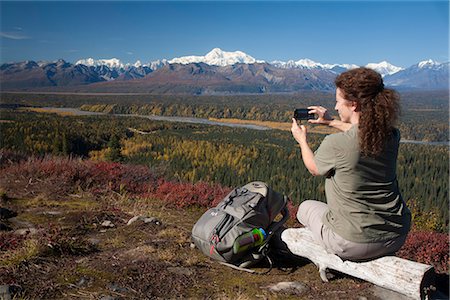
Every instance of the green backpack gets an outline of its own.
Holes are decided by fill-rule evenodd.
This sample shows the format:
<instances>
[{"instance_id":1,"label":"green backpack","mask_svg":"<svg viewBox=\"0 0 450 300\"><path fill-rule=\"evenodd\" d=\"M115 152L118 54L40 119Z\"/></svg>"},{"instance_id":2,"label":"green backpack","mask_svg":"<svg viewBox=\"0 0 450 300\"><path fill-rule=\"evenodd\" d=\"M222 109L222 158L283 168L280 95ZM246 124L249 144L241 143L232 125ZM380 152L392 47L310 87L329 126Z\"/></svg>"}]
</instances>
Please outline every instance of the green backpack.
<instances>
[{"instance_id":1,"label":"green backpack","mask_svg":"<svg viewBox=\"0 0 450 300\"><path fill-rule=\"evenodd\" d=\"M289 212L287 208L287 197L273 190L264 182L251 182L242 187L236 188L229 193L217 206L206 211L196 223L192 230L192 238L195 245L206 255L226 265L247 271L253 272L255 271L245 269L266 258L272 267L271 261L268 255L269 246L269 242L274 232L282 226L287 220L289 216ZM233 251L236 239L249 232L255 229L262 229L265 233L265 238L263 242L244 251ZM275 221L275 218L281 213L282 217L280 221Z\"/></svg>"}]
</instances>

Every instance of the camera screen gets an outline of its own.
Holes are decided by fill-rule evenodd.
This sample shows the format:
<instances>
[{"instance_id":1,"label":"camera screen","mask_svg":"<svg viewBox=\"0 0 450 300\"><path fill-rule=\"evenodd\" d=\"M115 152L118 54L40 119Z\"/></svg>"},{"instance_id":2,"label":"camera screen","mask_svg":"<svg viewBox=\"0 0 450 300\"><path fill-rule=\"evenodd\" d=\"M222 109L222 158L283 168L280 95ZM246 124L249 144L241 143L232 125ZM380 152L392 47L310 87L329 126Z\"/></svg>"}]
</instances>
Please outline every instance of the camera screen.
<instances>
[{"instance_id":1,"label":"camera screen","mask_svg":"<svg viewBox=\"0 0 450 300\"><path fill-rule=\"evenodd\" d=\"M294 118L297 120L304 120L315 119L314 114L310 114L308 113L309 109L303 108L301 109L295 109L294 114Z\"/></svg>"}]
</instances>

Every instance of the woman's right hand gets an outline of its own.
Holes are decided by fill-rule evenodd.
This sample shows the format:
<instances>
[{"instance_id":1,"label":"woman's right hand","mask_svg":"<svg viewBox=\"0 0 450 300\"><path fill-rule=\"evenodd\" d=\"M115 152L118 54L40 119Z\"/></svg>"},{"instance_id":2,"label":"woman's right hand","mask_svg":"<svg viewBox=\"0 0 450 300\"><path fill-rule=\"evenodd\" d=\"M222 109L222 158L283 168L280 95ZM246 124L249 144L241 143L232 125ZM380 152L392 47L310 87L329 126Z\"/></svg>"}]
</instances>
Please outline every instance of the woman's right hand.
<instances>
[{"instance_id":1,"label":"woman's right hand","mask_svg":"<svg viewBox=\"0 0 450 300\"><path fill-rule=\"evenodd\" d=\"M312 120L308 120L309 123L316 124L320 124L329 125L332 120L333 122L333 119L328 112L329 111L325 108L321 106L310 106L308 107L310 115L311 114L313 113L319 116L317 117L319 118Z\"/></svg>"}]
</instances>

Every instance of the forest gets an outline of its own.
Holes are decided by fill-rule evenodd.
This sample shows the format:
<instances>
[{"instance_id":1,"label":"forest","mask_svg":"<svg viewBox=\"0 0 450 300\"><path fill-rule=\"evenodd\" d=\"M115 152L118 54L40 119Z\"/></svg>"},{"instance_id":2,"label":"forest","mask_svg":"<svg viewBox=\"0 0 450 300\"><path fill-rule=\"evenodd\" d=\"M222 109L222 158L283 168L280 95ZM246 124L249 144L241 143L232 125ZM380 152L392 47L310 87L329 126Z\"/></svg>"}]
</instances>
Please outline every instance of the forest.
<instances>
[{"instance_id":1,"label":"forest","mask_svg":"<svg viewBox=\"0 0 450 300\"><path fill-rule=\"evenodd\" d=\"M206 118L230 118L248 120L271 121L287 122L291 120L293 109L313 105L321 105L328 108L334 115L334 93L306 91L298 94L239 95L206 96L130 95L114 95L102 94L98 95L86 94L23 94L5 93L1 94L1 102L4 107L11 105L33 106L74 107L89 111L102 112L110 114L129 114L175 116ZM402 138L409 140L428 141L436 141L440 142L449 140L448 110L449 112L448 91L418 91L414 92L401 92L401 113L398 126L402 133Z\"/></svg>"},{"instance_id":2,"label":"forest","mask_svg":"<svg viewBox=\"0 0 450 300\"><path fill-rule=\"evenodd\" d=\"M301 162L299 149L289 132L277 130L268 130L264 131L217 126L156 121L140 118L125 118L112 115L92 116L64 116L46 113L40 113L14 108L2 108L1 113L0 131L1 135L1 148L29 154L43 155L48 154L63 156L70 155L95 160L106 160L134 164L141 164L164 170L167 176L176 180L191 182L205 181L235 187L256 180L266 181L273 187L289 196L295 204L307 199L317 199L324 200L324 178L311 176ZM420 213L439 216L433 224L432 229L445 232L448 228L449 155L447 146L437 146L406 144L401 144L398 163L398 180L404 198ZM317 148L324 136L320 134L310 134L310 140L313 149Z\"/></svg>"}]
</instances>

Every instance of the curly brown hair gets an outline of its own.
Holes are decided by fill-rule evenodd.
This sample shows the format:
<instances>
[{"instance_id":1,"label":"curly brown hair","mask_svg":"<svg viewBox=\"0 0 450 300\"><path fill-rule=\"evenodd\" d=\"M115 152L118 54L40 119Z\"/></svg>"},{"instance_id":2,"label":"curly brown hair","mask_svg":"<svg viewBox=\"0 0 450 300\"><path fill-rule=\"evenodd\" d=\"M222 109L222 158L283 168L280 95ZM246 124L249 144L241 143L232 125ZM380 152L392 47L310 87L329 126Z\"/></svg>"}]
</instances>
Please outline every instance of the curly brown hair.
<instances>
[{"instance_id":1,"label":"curly brown hair","mask_svg":"<svg viewBox=\"0 0 450 300\"><path fill-rule=\"evenodd\" d=\"M391 89L384 88L383 80L381 75L372 69L361 67L344 72L337 77L335 81L336 86L341 90L345 99L349 101L353 101L357 103L360 109L359 130L359 138L360 150L364 155L373 157L379 155L383 150L388 139L392 136L395 124L398 118L400 111L400 106L399 104L400 98L397 92Z\"/></svg>"}]
</instances>

